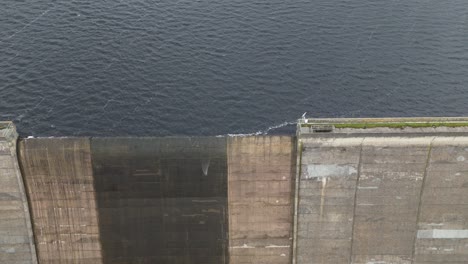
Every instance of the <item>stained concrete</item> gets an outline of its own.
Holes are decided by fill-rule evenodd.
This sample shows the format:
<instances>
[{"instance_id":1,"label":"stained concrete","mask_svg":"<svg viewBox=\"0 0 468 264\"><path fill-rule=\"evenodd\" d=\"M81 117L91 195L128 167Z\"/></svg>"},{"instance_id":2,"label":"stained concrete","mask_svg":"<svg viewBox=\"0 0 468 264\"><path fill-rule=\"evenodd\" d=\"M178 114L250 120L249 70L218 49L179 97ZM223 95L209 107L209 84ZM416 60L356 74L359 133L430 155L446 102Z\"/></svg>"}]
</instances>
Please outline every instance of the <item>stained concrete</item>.
<instances>
[{"instance_id":1,"label":"stained concrete","mask_svg":"<svg viewBox=\"0 0 468 264\"><path fill-rule=\"evenodd\" d=\"M16 162L15 133L11 123L0 123L0 263L36 263L35 246L41 263L167 263L200 264L250 263L417 264L442 263L453 264L468 263L468 129L464 127L390 128L361 129L345 128L331 130L324 123L306 130L299 126L297 145L293 137L263 136L223 138L95 138L24 139L19 142L20 158L27 191L25 195L21 176ZM29 199L33 229L30 224L26 195ZM467 119L446 119L453 124L459 124ZM350 124L365 120L341 120ZM398 123L408 119L390 119ZM427 123L433 119L420 119ZM340 120L324 120L335 123Z\"/></svg>"},{"instance_id":2,"label":"stained concrete","mask_svg":"<svg viewBox=\"0 0 468 264\"><path fill-rule=\"evenodd\" d=\"M64 263L98 264L102 263L101 241L98 224L98 214L96 210L96 200L91 163L89 138L43 138L41 139L24 139L20 141L20 158L32 213L33 224L39 263L55 264Z\"/></svg>"},{"instance_id":3,"label":"stained concrete","mask_svg":"<svg viewBox=\"0 0 468 264\"><path fill-rule=\"evenodd\" d=\"M468 137L437 137L432 143L428 166L420 206L418 228L415 245L414 264L447 263L468 263Z\"/></svg>"},{"instance_id":4,"label":"stained concrete","mask_svg":"<svg viewBox=\"0 0 468 264\"><path fill-rule=\"evenodd\" d=\"M92 148L93 170L99 217L99 229L102 241L104 263L119 263L202 264L219 264L228 263L228 246L226 138L96 138L91 141Z\"/></svg>"},{"instance_id":5,"label":"stained concrete","mask_svg":"<svg viewBox=\"0 0 468 264\"><path fill-rule=\"evenodd\" d=\"M29 211L26 195L20 170L17 162L16 145L18 135L13 124L9 122L0 122L0 263L17 264L36 264L37 260Z\"/></svg>"},{"instance_id":6,"label":"stained concrete","mask_svg":"<svg viewBox=\"0 0 468 264\"><path fill-rule=\"evenodd\" d=\"M463 127L436 127L420 129L390 129L386 128L366 129L338 129L324 130L321 123L316 133L312 128L300 129L298 146L302 146L300 182L298 189L298 231L295 237L298 247L292 263L342 263L365 264L373 263L390 264L468 263L468 233L467 220L468 186L467 182L468 162L468 129ZM449 122L466 122L458 119ZM397 119L392 122L401 122Z\"/></svg>"},{"instance_id":7,"label":"stained concrete","mask_svg":"<svg viewBox=\"0 0 468 264\"><path fill-rule=\"evenodd\" d=\"M311 138L309 139L301 139L300 145L302 154L300 180L298 193L299 197L298 205L297 252L296 259L297 263L327 263L331 264L342 263L349 263L350 259L353 228L353 219L355 200L356 183L358 175L362 139L321 139Z\"/></svg>"},{"instance_id":8,"label":"stained concrete","mask_svg":"<svg viewBox=\"0 0 468 264\"><path fill-rule=\"evenodd\" d=\"M294 138L285 136L254 136L250 137L231 137L228 141L228 189L230 264L285 264L290 263L292 249L293 205L293 188L295 173L295 161Z\"/></svg>"},{"instance_id":9,"label":"stained concrete","mask_svg":"<svg viewBox=\"0 0 468 264\"><path fill-rule=\"evenodd\" d=\"M432 137L414 138L402 138L398 137L382 138L374 138L370 137L363 139L362 150L356 193L356 202L354 212L353 229L352 262L365 264L376 260L392 263L410 264L412 259L414 239L416 228L421 189L426 168Z\"/></svg>"}]
</instances>

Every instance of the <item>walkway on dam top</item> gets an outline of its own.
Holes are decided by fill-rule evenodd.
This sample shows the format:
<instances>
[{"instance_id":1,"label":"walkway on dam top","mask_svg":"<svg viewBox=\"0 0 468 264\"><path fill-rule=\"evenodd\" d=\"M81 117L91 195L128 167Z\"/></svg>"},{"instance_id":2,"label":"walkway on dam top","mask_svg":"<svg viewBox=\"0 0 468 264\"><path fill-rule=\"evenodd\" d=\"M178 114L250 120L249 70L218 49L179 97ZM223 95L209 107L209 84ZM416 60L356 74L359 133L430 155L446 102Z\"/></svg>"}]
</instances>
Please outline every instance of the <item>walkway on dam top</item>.
<instances>
[{"instance_id":1,"label":"walkway on dam top","mask_svg":"<svg viewBox=\"0 0 468 264\"><path fill-rule=\"evenodd\" d=\"M323 118L303 118L298 120L298 129L297 134L303 136L315 133L325 133L329 132L351 134L361 133L365 134L367 133L375 135L380 134L384 135L396 133L402 133L414 135L420 133L428 134L426 133L468 133L468 117L411 117L409 118Z\"/></svg>"}]
</instances>

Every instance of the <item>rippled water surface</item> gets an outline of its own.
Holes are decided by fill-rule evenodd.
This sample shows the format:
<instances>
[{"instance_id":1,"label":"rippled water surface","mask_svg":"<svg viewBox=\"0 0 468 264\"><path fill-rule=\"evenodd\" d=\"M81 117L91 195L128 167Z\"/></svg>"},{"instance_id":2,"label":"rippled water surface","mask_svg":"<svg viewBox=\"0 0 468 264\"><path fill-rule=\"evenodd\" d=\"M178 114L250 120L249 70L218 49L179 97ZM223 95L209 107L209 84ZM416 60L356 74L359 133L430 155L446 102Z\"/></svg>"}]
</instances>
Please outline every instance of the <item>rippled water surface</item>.
<instances>
[{"instance_id":1,"label":"rippled water surface","mask_svg":"<svg viewBox=\"0 0 468 264\"><path fill-rule=\"evenodd\" d=\"M215 135L231 133L251 133L296 120L304 111L315 117L410 116L445 116L468 115L468 2L464 0L390 0L386 1L316 0L307 1L263 0L195 0L55 1L36 0L32 1L3 0L0 9L0 119L15 121L22 135L47 136L72 135L112 136L119 135Z\"/></svg>"}]
</instances>

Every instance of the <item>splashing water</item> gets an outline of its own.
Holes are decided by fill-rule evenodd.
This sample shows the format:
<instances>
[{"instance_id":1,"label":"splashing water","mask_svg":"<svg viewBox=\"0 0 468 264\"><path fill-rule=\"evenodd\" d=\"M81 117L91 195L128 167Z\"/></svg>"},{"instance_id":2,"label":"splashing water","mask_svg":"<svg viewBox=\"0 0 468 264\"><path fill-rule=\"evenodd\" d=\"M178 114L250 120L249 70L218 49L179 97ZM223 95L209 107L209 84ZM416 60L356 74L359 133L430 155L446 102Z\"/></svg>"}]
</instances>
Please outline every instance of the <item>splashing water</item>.
<instances>
[{"instance_id":1,"label":"splashing water","mask_svg":"<svg viewBox=\"0 0 468 264\"><path fill-rule=\"evenodd\" d=\"M297 123L296 121L292 122L291 122L286 121L282 123L277 125L271 126L265 129L266 130L261 130L256 132L250 133L231 134L223 135L218 135L215 137L220 137L227 136L232 137L236 136L237 137L250 136L267 135L273 130L285 127L291 125L296 125Z\"/></svg>"}]
</instances>

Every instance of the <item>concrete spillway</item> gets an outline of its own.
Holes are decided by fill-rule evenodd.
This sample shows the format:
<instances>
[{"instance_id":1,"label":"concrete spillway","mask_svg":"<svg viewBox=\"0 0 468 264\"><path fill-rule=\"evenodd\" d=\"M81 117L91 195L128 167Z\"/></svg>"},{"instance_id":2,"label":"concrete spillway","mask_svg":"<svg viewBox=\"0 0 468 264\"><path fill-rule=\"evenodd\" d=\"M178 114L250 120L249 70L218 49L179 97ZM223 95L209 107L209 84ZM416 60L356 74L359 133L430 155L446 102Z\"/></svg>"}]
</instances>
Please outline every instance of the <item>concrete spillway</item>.
<instances>
[{"instance_id":1,"label":"concrete spillway","mask_svg":"<svg viewBox=\"0 0 468 264\"><path fill-rule=\"evenodd\" d=\"M237 264L368 263L390 264L468 263L468 121L464 119L327 119L299 120L297 137L285 136L133 138L36 138L15 140L17 136L12 123L0 123L0 263L130 263Z\"/></svg>"}]
</instances>

